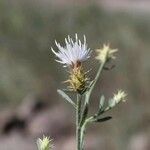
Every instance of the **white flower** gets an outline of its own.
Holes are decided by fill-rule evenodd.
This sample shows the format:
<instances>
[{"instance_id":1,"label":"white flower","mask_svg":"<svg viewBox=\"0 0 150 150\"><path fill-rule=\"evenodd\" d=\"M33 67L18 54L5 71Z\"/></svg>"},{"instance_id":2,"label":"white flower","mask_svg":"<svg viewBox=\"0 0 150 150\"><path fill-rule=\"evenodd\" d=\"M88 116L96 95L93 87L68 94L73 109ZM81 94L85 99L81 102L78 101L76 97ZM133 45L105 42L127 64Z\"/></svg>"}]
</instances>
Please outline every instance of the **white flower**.
<instances>
[{"instance_id":1,"label":"white flower","mask_svg":"<svg viewBox=\"0 0 150 150\"><path fill-rule=\"evenodd\" d=\"M125 102L123 101L125 101L125 97L128 95L124 92L125 91L119 90L117 94L114 94L113 101L114 99L115 103L119 103L121 101Z\"/></svg>"},{"instance_id":2,"label":"white flower","mask_svg":"<svg viewBox=\"0 0 150 150\"><path fill-rule=\"evenodd\" d=\"M37 141L38 150L51 150L53 146L51 142L52 140L47 137L43 136L43 139L40 139L40 137Z\"/></svg>"},{"instance_id":3,"label":"white flower","mask_svg":"<svg viewBox=\"0 0 150 150\"><path fill-rule=\"evenodd\" d=\"M73 65L73 66L81 63L89 58L91 53L90 49L87 48L86 39L85 35L84 37L84 41L82 45L81 41L78 38L77 33L75 36L75 41L72 40L72 37L71 39L69 35L68 38L65 38L65 44L66 44L63 48L59 43L58 44L56 40L55 43L59 51L57 52L53 50L55 49L51 48L53 52L58 58L60 60L56 60L56 61L61 63L65 65Z\"/></svg>"},{"instance_id":4,"label":"white flower","mask_svg":"<svg viewBox=\"0 0 150 150\"><path fill-rule=\"evenodd\" d=\"M115 59L116 58L113 54L119 50L115 49L112 49L108 46L110 45L105 45L104 43L103 48L99 49L96 50L98 54L96 57L96 59L100 60L102 63L110 59L111 57L111 59Z\"/></svg>"}]
</instances>

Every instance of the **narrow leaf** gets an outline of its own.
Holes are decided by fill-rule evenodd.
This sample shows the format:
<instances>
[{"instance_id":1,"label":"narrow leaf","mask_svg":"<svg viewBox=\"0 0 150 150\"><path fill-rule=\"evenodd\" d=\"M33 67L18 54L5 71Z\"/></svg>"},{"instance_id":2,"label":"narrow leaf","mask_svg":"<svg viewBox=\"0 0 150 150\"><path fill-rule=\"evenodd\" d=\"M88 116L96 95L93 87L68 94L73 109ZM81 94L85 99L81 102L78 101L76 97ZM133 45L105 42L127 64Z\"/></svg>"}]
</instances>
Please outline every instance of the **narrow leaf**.
<instances>
[{"instance_id":1,"label":"narrow leaf","mask_svg":"<svg viewBox=\"0 0 150 150\"><path fill-rule=\"evenodd\" d=\"M102 109L104 105L105 99L104 95L102 95L100 99L99 106L100 111Z\"/></svg>"},{"instance_id":2,"label":"narrow leaf","mask_svg":"<svg viewBox=\"0 0 150 150\"><path fill-rule=\"evenodd\" d=\"M76 108L76 105L71 99L65 92L61 90L57 90L58 93L66 100L70 103Z\"/></svg>"},{"instance_id":3,"label":"narrow leaf","mask_svg":"<svg viewBox=\"0 0 150 150\"><path fill-rule=\"evenodd\" d=\"M105 65L104 70L110 71L108 70L111 70L116 66L114 65L107 67Z\"/></svg>"},{"instance_id":4,"label":"narrow leaf","mask_svg":"<svg viewBox=\"0 0 150 150\"><path fill-rule=\"evenodd\" d=\"M107 116L107 117L97 119L93 122L104 122L109 120L113 118L111 116Z\"/></svg>"},{"instance_id":5,"label":"narrow leaf","mask_svg":"<svg viewBox=\"0 0 150 150\"><path fill-rule=\"evenodd\" d=\"M104 109L105 101L105 97L102 95L99 102L99 107L97 115L96 113L97 116L101 114L101 113Z\"/></svg>"}]
</instances>

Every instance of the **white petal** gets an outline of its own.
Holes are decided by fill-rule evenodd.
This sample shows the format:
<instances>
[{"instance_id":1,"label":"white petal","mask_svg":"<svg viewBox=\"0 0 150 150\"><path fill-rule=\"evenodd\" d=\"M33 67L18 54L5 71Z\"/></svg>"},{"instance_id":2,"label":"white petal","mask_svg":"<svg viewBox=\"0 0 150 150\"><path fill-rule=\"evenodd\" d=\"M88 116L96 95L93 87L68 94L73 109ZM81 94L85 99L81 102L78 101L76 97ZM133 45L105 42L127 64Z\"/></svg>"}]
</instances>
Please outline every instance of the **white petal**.
<instances>
[{"instance_id":1,"label":"white petal","mask_svg":"<svg viewBox=\"0 0 150 150\"><path fill-rule=\"evenodd\" d=\"M58 62L63 64L70 65L73 63L75 64L78 61L82 62L83 61L87 60L90 56L91 52L90 49L87 49L86 38L84 34L84 40L82 45L82 42L78 39L78 35L76 33L75 35L75 42L71 39L69 35L67 36L69 37L65 38L65 42L66 46L64 47L62 47L55 39L55 43L58 49L58 52L54 51L54 50L52 47L51 49L53 53L57 56L59 60L55 60Z\"/></svg>"}]
</instances>

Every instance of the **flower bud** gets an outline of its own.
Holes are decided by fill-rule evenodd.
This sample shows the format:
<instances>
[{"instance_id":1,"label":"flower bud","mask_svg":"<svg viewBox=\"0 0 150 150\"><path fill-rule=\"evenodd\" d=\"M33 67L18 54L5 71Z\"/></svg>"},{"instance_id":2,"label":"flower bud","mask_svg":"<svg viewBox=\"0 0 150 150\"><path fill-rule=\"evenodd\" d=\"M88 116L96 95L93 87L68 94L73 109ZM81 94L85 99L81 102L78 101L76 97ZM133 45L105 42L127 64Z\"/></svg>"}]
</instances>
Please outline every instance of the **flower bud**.
<instances>
[{"instance_id":1,"label":"flower bud","mask_svg":"<svg viewBox=\"0 0 150 150\"><path fill-rule=\"evenodd\" d=\"M116 103L119 103L121 101L125 102L125 97L128 95L123 91L121 90L120 89L116 95L115 93L113 98Z\"/></svg>"},{"instance_id":2,"label":"flower bud","mask_svg":"<svg viewBox=\"0 0 150 150\"><path fill-rule=\"evenodd\" d=\"M98 54L96 57L96 59L100 60L101 63L103 63L111 59L115 59L116 57L115 58L114 53L118 51L117 49L112 49L108 46L110 45L105 45L104 43L103 48L99 49L96 50Z\"/></svg>"},{"instance_id":3,"label":"flower bud","mask_svg":"<svg viewBox=\"0 0 150 150\"><path fill-rule=\"evenodd\" d=\"M52 150L53 145L52 145L51 141L53 141L47 137L43 136L43 139L40 139L40 137L37 141L38 150Z\"/></svg>"},{"instance_id":4,"label":"flower bud","mask_svg":"<svg viewBox=\"0 0 150 150\"><path fill-rule=\"evenodd\" d=\"M127 95L124 91L120 90L119 90L117 94L114 94L113 98L109 100L109 107L112 107L110 108L114 107L114 106L122 101L123 102L125 102L125 99Z\"/></svg>"}]
</instances>

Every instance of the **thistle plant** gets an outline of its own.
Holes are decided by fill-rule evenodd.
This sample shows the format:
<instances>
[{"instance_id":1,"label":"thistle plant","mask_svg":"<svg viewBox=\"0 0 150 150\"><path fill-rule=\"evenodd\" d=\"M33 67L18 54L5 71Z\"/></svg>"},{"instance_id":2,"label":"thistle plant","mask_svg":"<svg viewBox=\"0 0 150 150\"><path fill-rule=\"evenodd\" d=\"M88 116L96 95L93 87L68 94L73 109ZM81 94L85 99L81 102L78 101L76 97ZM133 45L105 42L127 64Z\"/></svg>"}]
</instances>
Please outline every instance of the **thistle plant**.
<instances>
[{"instance_id":1,"label":"thistle plant","mask_svg":"<svg viewBox=\"0 0 150 150\"><path fill-rule=\"evenodd\" d=\"M117 49L111 49L109 45L105 45L104 44L102 48L96 50L97 54L96 58L99 62L99 68L95 77L92 81L88 77L88 70L87 73L83 67L84 60L85 61L90 58L91 54L92 51L88 47L86 42L86 38L84 35L84 39L83 43L79 40L77 34L75 36L75 40L74 40L68 36L65 40L65 45L64 47L60 45L56 40L55 42L56 46L58 49L56 52L52 47L52 52L56 55L57 59L56 61L62 64L68 70L69 70L68 80L64 82L69 84L66 90L58 90L58 93L74 107L76 112L76 149L79 150L84 150L84 140L87 126L95 122L103 122L111 119L112 117L108 116L104 117L101 117L104 113L113 108L118 104L125 101L126 95L125 91L120 90L111 98L107 100L105 100L105 96L100 96L99 105L99 107L97 111L94 115L89 115L89 110L91 98L91 95L97 82L100 77L101 74L104 69L110 69L105 66L111 61L111 60L116 58L114 54L117 52ZM74 100L67 94L67 91L70 91L76 94L76 100Z\"/></svg>"}]
</instances>

